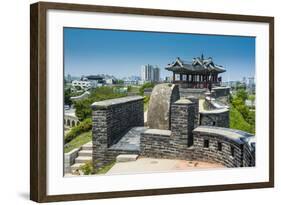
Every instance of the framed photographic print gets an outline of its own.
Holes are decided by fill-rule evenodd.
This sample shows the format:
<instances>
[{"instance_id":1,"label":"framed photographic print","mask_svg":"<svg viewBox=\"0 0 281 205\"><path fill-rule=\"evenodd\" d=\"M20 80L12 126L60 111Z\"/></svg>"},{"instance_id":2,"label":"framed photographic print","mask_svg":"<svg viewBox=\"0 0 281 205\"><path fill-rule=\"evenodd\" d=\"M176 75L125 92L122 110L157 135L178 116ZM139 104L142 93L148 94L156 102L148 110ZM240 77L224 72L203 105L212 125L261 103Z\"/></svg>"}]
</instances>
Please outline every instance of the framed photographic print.
<instances>
[{"instance_id":1,"label":"framed photographic print","mask_svg":"<svg viewBox=\"0 0 281 205\"><path fill-rule=\"evenodd\" d=\"M31 121L30 180L31 201L43 202L136 196L274 187L274 17L179 11L40 2L31 5L30 36L31 87L30 114Z\"/></svg>"}]
</instances>

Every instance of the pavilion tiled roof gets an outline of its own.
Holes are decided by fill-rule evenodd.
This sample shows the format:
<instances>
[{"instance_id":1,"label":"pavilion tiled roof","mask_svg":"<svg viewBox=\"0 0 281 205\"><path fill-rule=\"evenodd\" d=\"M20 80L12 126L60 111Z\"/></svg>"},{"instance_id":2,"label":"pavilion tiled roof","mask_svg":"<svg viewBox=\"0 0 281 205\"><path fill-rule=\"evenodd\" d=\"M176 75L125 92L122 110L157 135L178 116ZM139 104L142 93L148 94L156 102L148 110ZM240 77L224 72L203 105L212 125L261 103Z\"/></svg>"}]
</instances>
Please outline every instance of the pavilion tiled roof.
<instances>
[{"instance_id":1,"label":"pavilion tiled roof","mask_svg":"<svg viewBox=\"0 0 281 205\"><path fill-rule=\"evenodd\" d=\"M210 57L206 59L204 59L203 54L201 57L193 58L193 60L191 62L182 60L178 57L177 56L176 61L172 62L173 63L167 65L165 69L169 71L175 71L184 73L188 72L189 73L194 73L209 72L222 73L226 71L224 67L219 65L214 64L213 60Z\"/></svg>"}]
</instances>

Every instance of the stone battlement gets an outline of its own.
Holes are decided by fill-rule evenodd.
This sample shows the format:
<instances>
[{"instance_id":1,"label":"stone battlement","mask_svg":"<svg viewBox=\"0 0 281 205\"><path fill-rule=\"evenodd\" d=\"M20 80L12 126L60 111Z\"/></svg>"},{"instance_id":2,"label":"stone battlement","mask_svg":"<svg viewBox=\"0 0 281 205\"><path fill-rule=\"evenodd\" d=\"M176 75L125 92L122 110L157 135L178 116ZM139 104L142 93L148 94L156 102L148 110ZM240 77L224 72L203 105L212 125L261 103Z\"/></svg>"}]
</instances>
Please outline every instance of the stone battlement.
<instances>
[{"instance_id":1,"label":"stone battlement","mask_svg":"<svg viewBox=\"0 0 281 205\"><path fill-rule=\"evenodd\" d=\"M118 99L107 100L96 102L92 104L93 139L93 159L97 167L100 167L109 162L115 159L116 156L121 153L130 154L135 154L139 150L109 150L110 147L115 144L133 127L144 126L144 116L143 97L139 96L128 96L130 97L116 98Z\"/></svg>"},{"instance_id":2,"label":"stone battlement","mask_svg":"<svg viewBox=\"0 0 281 205\"><path fill-rule=\"evenodd\" d=\"M248 133L237 130L229 129L229 109L203 110L202 100L192 96L180 99L178 86L167 84L158 84L153 90L151 96L148 113L148 127L144 127L144 114L143 97L139 96L133 96L97 102L92 104L93 134L93 161L97 168L101 167L115 159L118 154L137 154L147 157L190 160L194 160L219 163L227 167L247 167L255 165L255 136Z\"/></svg>"},{"instance_id":3,"label":"stone battlement","mask_svg":"<svg viewBox=\"0 0 281 205\"><path fill-rule=\"evenodd\" d=\"M127 96L129 97L125 97L113 99L108 100L100 101L93 103L91 107L95 110L106 109L111 108L109 107L119 106L123 104L130 103L137 101L140 101L144 99L142 96Z\"/></svg>"}]
</instances>

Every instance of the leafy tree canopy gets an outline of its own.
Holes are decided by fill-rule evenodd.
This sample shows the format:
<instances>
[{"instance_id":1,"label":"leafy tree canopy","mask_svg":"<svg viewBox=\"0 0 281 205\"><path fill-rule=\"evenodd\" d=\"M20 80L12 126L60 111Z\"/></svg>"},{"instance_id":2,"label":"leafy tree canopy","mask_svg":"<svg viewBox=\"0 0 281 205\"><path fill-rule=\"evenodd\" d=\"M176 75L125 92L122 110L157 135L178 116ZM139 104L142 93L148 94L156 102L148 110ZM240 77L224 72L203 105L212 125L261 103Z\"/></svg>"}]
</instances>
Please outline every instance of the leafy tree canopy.
<instances>
[{"instance_id":1,"label":"leafy tree canopy","mask_svg":"<svg viewBox=\"0 0 281 205\"><path fill-rule=\"evenodd\" d=\"M143 84L139 90L140 94L143 95L144 95L144 89L148 88L152 88L156 85L153 83L149 82L144 84Z\"/></svg>"},{"instance_id":2,"label":"leafy tree canopy","mask_svg":"<svg viewBox=\"0 0 281 205\"><path fill-rule=\"evenodd\" d=\"M239 98L243 100L244 101L248 98L248 94L245 89L239 89L236 94L237 98Z\"/></svg>"},{"instance_id":3,"label":"leafy tree canopy","mask_svg":"<svg viewBox=\"0 0 281 205\"><path fill-rule=\"evenodd\" d=\"M93 103L99 101L110 99L118 98L126 96L126 94L124 93L116 93L112 87L104 86L103 87L99 87L92 90L91 91L90 96L86 99L81 100L74 102L74 106L76 110L75 113L79 120L81 121L87 118L90 118L92 114L91 105Z\"/></svg>"}]
</instances>

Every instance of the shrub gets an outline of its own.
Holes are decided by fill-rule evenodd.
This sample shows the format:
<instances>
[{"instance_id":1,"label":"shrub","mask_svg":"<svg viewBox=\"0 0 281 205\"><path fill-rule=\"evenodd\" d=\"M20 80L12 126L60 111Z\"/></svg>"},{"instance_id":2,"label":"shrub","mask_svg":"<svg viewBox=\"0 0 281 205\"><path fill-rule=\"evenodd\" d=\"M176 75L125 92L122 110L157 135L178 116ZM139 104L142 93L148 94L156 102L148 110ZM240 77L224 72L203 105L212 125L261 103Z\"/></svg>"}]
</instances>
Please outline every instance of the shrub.
<instances>
[{"instance_id":1,"label":"shrub","mask_svg":"<svg viewBox=\"0 0 281 205\"><path fill-rule=\"evenodd\" d=\"M72 103L70 99L71 97L71 89L69 88L65 90L64 93L64 104L69 105L69 107Z\"/></svg>"},{"instance_id":2,"label":"shrub","mask_svg":"<svg viewBox=\"0 0 281 205\"><path fill-rule=\"evenodd\" d=\"M87 161L85 164L80 166L79 169L80 170L82 171L84 175L89 175L94 174L94 166L92 162L93 161Z\"/></svg>"},{"instance_id":3,"label":"shrub","mask_svg":"<svg viewBox=\"0 0 281 205\"><path fill-rule=\"evenodd\" d=\"M68 143L69 142L82 133L91 130L92 126L92 122L91 118L86 118L88 119L83 120L81 123L76 126L72 127L70 131L64 136L64 144Z\"/></svg>"},{"instance_id":4,"label":"shrub","mask_svg":"<svg viewBox=\"0 0 281 205\"><path fill-rule=\"evenodd\" d=\"M230 107L230 128L235 129L241 130L247 132L254 134L255 134L255 129L254 125L249 124L243 117L243 116L232 104Z\"/></svg>"},{"instance_id":5,"label":"shrub","mask_svg":"<svg viewBox=\"0 0 281 205\"><path fill-rule=\"evenodd\" d=\"M148 103L150 99L150 96L144 96L144 103Z\"/></svg>"},{"instance_id":6,"label":"shrub","mask_svg":"<svg viewBox=\"0 0 281 205\"><path fill-rule=\"evenodd\" d=\"M143 84L139 90L139 93L142 95L144 95L144 89L148 88L152 88L156 85L153 83L145 83L144 86Z\"/></svg>"}]
</instances>

